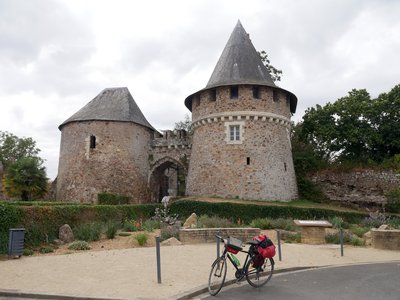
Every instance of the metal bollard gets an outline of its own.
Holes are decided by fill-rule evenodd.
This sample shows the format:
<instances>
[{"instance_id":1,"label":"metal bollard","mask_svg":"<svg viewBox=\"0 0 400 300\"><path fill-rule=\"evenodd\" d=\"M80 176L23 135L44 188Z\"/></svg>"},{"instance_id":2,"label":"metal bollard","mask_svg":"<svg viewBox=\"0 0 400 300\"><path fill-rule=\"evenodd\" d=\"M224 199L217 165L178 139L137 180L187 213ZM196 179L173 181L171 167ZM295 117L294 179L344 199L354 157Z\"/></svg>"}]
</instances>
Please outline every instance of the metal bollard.
<instances>
[{"instance_id":1,"label":"metal bollard","mask_svg":"<svg viewBox=\"0 0 400 300\"><path fill-rule=\"evenodd\" d=\"M161 273L160 256L160 236L156 236L155 238L156 242L156 251L157 269L157 279L159 284L161 284Z\"/></svg>"},{"instance_id":2,"label":"metal bollard","mask_svg":"<svg viewBox=\"0 0 400 300\"><path fill-rule=\"evenodd\" d=\"M275 230L277 231L277 235L278 251L279 261L282 261L281 246L280 231L281 230Z\"/></svg>"},{"instance_id":3,"label":"metal bollard","mask_svg":"<svg viewBox=\"0 0 400 300\"><path fill-rule=\"evenodd\" d=\"M221 257L220 256L220 239L216 237L217 251L217 258ZM217 235L220 235L220 231L219 232L218 230Z\"/></svg>"},{"instance_id":4,"label":"metal bollard","mask_svg":"<svg viewBox=\"0 0 400 300\"><path fill-rule=\"evenodd\" d=\"M340 229L340 242L341 252L341 256L344 256L344 252L343 241L343 231L344 230Z\"/></svg>"}]
</instances>

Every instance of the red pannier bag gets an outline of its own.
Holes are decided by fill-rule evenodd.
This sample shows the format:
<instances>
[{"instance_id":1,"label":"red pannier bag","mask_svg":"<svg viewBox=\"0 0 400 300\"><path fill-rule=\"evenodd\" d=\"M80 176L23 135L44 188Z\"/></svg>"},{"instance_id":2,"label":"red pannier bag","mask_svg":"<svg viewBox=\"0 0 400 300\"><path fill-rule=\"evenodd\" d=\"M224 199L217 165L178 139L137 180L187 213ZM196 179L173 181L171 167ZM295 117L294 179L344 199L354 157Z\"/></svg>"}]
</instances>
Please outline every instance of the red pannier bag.
<instances>
[{"instance_id":1,"label":"red pannier bag","mask_svg":"<svg viewBox=\"0 0 400 300\"><path fill-rule=\"evenodd\" d=\"M265 235L264 234L260 234L259 236L252 238L255 240L259 241L260 243L258 247L257 248L258 253L264 258L271 258L275 256L276 252L275 246L274 245L270 239Z\"/></svg>"}]
</instances>

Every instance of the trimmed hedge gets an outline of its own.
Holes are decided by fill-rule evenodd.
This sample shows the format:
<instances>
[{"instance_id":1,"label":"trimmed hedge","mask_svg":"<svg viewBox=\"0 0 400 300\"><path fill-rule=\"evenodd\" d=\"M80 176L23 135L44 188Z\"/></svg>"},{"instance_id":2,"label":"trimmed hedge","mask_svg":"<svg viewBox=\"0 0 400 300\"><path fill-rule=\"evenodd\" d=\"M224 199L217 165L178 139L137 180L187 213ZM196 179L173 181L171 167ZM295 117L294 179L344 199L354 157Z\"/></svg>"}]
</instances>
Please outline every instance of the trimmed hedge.
<instances>
[{"instance_id":1,"label":"trimmed hedge","mask_svg":"<svg viewBox=\"0 0 400 300\"><path fill-rule=\"evenodd\" d=\"M104 192L103 193L99 193L97 199L98 197L98 203L101 205L112 205L129 204L130 198L130 197L112 193L108 193Z\"/></svg>"},{"instance_id":2,"label":"trimmed hedge","mask_svg":"<svg viewBox=\"0 0 400 300\"><path fill-rule=\"evenodd\" d=\"M170 212L178 214L181 219L184 219L194 212L198 215L206 214L210 216L214 215L232 220L234 222L241 221L239 222L249 223L253 220L259 218L270 218L274 219L281 218L304 219L308 220L319 219L323 219L327 220L336 216L341 217L349 223L358 223L366 217L368 217L368 213L356 212L347 212L318 208L309 208L282 206L247 204L223 202L216 203L210 202L194 201L182 200L170 204Z\"/></svg>"},{"instance_id":3,"label":"trimmed hedge","mask_svg":"<svg viewBox=\"0 0 400 300\"><path fill-rule=\"evenodd\" d=\"M25 241L26 245L35 247L48 240L52 240L58 238L58 228L64 224L68 224L72 227L82 223L101 222L105 223L110 221L117 222L122 224L124 220L131 219L140 219L145 220L153 216L156 207L160 207L159 204L118 205L81 205L83 204L53 205L48 206L42 205L37 205L25 206L18 204L0 203L0 253L6 253L8 245L8 233L10 228L23 227L26 231L26 237Z\"/></svg>"}]
</instances>

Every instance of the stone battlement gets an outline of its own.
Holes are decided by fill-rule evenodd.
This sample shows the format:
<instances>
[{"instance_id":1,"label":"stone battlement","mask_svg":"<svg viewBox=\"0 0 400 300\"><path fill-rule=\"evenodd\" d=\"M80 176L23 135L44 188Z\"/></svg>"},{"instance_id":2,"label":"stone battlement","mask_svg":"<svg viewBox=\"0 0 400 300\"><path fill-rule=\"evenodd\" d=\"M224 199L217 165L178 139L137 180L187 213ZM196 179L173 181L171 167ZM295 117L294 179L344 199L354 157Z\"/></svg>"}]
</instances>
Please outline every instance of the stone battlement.
<instances>
[{"instance_id":1,"label":"stone battlement","mask_svg":"<svg viewBox=\"0 0 400 300\"><path fill-rule=\"evenodd\" d=\"M187 133L185 130L165 130L163 135L158 132L155 132L154 135L153 139L151 142L151 146L154 148L162 147L166 147L170 149L173 148L191 148L191 138Z\"/></svg>"}]
</instances>

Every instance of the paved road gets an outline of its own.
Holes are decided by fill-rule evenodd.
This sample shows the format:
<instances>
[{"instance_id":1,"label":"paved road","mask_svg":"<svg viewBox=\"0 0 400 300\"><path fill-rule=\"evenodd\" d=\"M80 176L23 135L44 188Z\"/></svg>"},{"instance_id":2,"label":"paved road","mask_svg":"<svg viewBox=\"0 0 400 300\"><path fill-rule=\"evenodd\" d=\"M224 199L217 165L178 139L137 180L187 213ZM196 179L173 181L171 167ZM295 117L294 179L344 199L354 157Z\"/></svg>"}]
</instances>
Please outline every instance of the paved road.
<instances>
[{"instance_id":1,"label":"paved road","mask_svg":"<svg viewBox=\"0 0 400 300\"><path fill-rule=\"evenodd\" d=\"M248 285L246 281L231 288L227 287L223 288L220 293L215 297L210 296L202 299L256 299L268 299L281 300L279 299L314 300L320 299L329 300L354 300L358 299L367 300L400 300L400 263L383 263L381 264L374 264L317 269L288 274L273 276L270 282L264 287L256 289Z\"/></svg>"}]
</instances>

